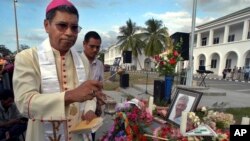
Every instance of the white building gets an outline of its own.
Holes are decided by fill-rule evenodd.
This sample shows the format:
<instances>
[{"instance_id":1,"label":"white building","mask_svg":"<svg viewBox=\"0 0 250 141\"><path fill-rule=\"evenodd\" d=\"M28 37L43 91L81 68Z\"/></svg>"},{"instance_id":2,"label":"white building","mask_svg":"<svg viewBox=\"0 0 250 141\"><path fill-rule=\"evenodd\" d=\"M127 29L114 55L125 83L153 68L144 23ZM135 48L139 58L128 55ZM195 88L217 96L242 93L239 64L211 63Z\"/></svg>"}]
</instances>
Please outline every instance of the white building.
<instances>
[{"instance_id":1,"label":"white building","mask_svg":"<svg viewBox=\"0 0 250 141\"><path fill-rule=\"evenodd\" d=\"M152 68L154 64L155 63L151 62L149 58L145 57L145 55L143 54L137 56L139 57L135 58L136 57L132 56L132 62L130 63L123 63L123 60L122 51L120 51L119 47L117 44L112 46L107 49L104 55L104 64L106 64L113 65L115 58L120 57L121 57L120 65L127 67L127 69L132 70L130 69L136 70L140 70L150 67L148 66L152 66L149 68Z\"/></svg>"},{"instance_id":2,"label":"white building","mask_svg":"<svg viewBox=\"0 0 250 141\"><path fill-rule=\"evenodd\" d=\"M194 61L194 75L200 66L205 66L207 70L213 71L215 75L222 76L222 72L224 68L233 69L234 66L239 67L250 66L250 7L238 11L230 14L207 23L200 25L196 27L193 53ZM149 59L143 54L138 56L139 62L140 60L141 68L136 58L132 56L132 63L124 64L129 67L134 66L136 70L146 69L149 66L154 69L154 62L147 63ZM113 45L107 49L104 59L106 64L112 65L116 57L121 57L123 60L122 53L117 45ZM122 59L120 64L122 64Z\"/></svg>"},{"instance_id":3,"label":"white building","mask_svg":"<svg viewBox=\"0 0 250 141\"><path fill-rule=\"evenodd\" d=\"M206 70L211 70L217 75L222 76L222 72L224 68L233 69L234 66L239 67L250 66L250 21L250 7L238 11L212 21L205 24L200 25L196 27L193 53L194 61L194 74L198 70L199 66L206 66Z\"/></svg>"}]
</instances>

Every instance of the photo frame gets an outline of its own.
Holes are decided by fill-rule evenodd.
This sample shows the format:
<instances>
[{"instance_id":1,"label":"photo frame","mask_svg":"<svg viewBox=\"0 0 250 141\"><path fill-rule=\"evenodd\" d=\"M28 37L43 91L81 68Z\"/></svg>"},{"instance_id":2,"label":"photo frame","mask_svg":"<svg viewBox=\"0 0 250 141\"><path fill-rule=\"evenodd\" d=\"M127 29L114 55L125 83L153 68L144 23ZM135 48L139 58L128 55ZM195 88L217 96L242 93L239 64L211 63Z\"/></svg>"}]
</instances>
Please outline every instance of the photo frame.
<instances>
[{"instance_id":1,"label":"photo frame","mask_svg":"<svg viewBox=\"0 0 250 141\"><path fill-rule=\"evenodd\" d=\"M194 111L197 107L201 98L201 97L203 93L198 91L188 89L184 88L176 88L175 94L172 101L168 111L167 118L167 122L171 123L179 127L180 127L181 121L181 115L182 111L189 112Z\"/></svg>"}]
</instances>

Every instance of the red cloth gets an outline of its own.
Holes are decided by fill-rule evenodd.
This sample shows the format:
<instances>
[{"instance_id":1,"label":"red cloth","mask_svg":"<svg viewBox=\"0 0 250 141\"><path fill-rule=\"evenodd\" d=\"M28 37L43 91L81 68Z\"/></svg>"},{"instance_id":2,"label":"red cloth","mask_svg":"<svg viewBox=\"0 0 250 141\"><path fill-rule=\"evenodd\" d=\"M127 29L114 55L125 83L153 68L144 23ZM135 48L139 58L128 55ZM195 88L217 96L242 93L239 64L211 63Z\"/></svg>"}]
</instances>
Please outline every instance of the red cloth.
<instances>
[{"instance_id":1,"label":"red cloth","mask_svg":"<svg viewBox=\"0 0 250 141\"><path fill-rule=\"evenodd\" d=\"M9 63L5 65L3 73L6 72L10 73L14 71L14 64L10 63Z\"/></svg>"},{"instance_id":2,"label":"red cloth","mask_svg":"<svg viewBox=\"0 0 250 141\"><path fill-rule=\"evenodd\" d=\"M46 9L46 13L52 9L57 7L60 6L64 5L71 6L73 5L70 1L66 0L52 0L49 4Z\"/></svg>"}]
</instances>

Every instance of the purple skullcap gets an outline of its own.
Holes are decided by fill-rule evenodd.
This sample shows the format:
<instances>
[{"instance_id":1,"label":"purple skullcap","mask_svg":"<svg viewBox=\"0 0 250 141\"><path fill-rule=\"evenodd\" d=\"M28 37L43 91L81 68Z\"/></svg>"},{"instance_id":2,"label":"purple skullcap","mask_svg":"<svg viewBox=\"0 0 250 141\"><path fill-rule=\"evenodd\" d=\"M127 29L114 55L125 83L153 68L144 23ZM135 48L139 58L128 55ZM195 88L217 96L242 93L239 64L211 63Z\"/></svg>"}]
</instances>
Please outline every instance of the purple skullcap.
<instances>
[{"instance_id":1,"label":"purple skullcap","mask_svg":"<svg viewBox=\"0 0 250 141\"><path fill-rule=\"evenodd\" d=\"M46 13L47 13L51 10L59 6L65 5L70 6L75 6L68 0L52 0L49 4L46 9Z\"/></svg>"}]
</instances>

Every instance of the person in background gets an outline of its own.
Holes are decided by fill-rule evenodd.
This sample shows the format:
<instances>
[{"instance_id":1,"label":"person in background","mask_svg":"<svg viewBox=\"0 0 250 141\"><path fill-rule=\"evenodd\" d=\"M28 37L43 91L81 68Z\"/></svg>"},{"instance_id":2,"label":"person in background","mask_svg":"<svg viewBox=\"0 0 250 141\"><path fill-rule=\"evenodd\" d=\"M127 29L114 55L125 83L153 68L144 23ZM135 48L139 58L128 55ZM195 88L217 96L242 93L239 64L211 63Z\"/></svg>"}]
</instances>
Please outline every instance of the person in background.
<instances>
[{"instance_id":1,"label":"person in background","mask_svg":"<svg viewBox=\"0 0 250 141\"><path fill-rule=\"evenodd\" d=\"M96 58L99 52L101 44L101 38L99 34L97 32L93 31L88 31L90 32L87 32L84 38L83 45L84 50L83 52L83 56L87 58L89 60L90 70L90 79L93 80L103 81L104 79L104 66L102 62ZM98 101L97 99L97 105L95 113L91 113L95 116L101 116L102 112L102 107L100 107L104 104L102 101ZM92 133L92 140L95 140L95 133ZM82 118L85 119L85 117Z\"/></svg>"},{"instance_id":2,"label":"person in background","mask_svg":"<svg viewBox=\"0 0 250 141\"><path fill-rule=\"evenodd\" d=\"M181 96L177 101L177 103L175 107L175 111L174 122L178 123L180 126L181 121L181 117L182 111L184 111L187 107L189 99L189 97L185 95Z\"/></svg>"},{"instance_id":3,"label":"person in background","mask_svg":"<svg viewBox=\"0 0 250 141\"><path fill-rule=\"evenodd\" d=\"M227 72L227 68L225 68L222 73L223 75L223 79L226 79Z\"/></svg>"},{"instance_id":4,"label":"person in background","mask_svg":"<svg viewBox=\"0 0 250 141\"><path fill-rule=\"evenodd\" d=\"M244 72L244 81L247 82L248 82L249 78L249 74L250 70L249 66L246 66Z\"/></svg>"},{"instance_id":5,"label":"person in background","mask_svg":"<svg viewBox=\"0 0 250 141\"><path fill-rule=\"evenodd\" d=\"M240 77L241 79L242 69L240 66L239 69L237 71L238 77L237 75L237 80L240 81L241 81Z\"/></svg>"},{"instance_id":6,"label":"person in background","mask_svg":"<svg viewBox=\"0 0 250 141\"><path fill-rule=\"evenodd\" d=\"M2 75L2 73L7 62L4 58L2 54L0 52L0 75Z\"/></svg>"},{"instance_id":7,"label":"person in background","mask_svg":"<svg viewBox=\"0 0 250 141\"><path fill-rule=\"evenodd\" d=\"M240 76L240 81L244 81L244 75L245 67L243 65Z\"/></svg>"},{"instance_id":8,"label":"person in background","mask_svg":"<svg viewBox=\"0 0 250 141\"><path fill-rule=\"evenodd\" d=\"M4 89L3 78L3 73L6 62L6 60L4 59L2 54L0 52L0 90L3 90Z\"/></svg>"},{"instance_id":9,"label":"person in background","mask_svg":"<svg viewBox=\"0 0 250 141\"><path fill-rule=\"evenodd\" d=\"M2 72L3 84L3 88L6 89L13 90L12 79L13 78L14 64L13 64L9 55L7 55L3 58L5 58L6 62L4 66L4 68Z\"/></svg>"},{"instance_id":10,"label":"person in background","mask_svg":"<svg viewBox=\"0 0 250 141\"><path fill-rule=\"evenodd\" d=\"M232 79L233 81L237 79L238 73L237 65L236 67L235 65L232 71Z\"/></svg>"},{"instance_id":11,"label":"person in background","mask_svg":"<svg viewBox=\"0 0 250 141\"><path fill-rule=\"evenodd\" d=\"M95 80L88 80L89 71L88 60L85 60L73 47L76 41L81 28L78 24L79 18L78 10L76 8L73 3L67 0L51 0L46 9L46 17L44 21L44 27L49 37L43 41L39 46L27 49L20 52L16 55L13 79L13 87L15 95L15 102L20 112L29 118L27 131L26 132L26 141L83 141L82 134L72 133L71 130L80 123L82 114L80 111L82 101L87 103L84 105L92 105L90 106L85 106L84 109L86 111L84 116L89 119L93 118L90 113L96 109L96 101L92 99L95 98L102 100L104 95L102 92L102 83Z\"/></svg>"},{"instance_id":12,"label":"person in background","mask_svg":"<svg viewBox=\"0 0 250 141\"><path fill-rule=\"evenodd\" d=\"M14 102L14 96L13 91L4 89L6 90L1 91L0 94L0 140L4 140L3 139L10 141L18 141L19 136L26 130L27 126L27 121L28 119L23 117L19 112Z\"/></svg>"}]
</instances>

